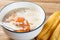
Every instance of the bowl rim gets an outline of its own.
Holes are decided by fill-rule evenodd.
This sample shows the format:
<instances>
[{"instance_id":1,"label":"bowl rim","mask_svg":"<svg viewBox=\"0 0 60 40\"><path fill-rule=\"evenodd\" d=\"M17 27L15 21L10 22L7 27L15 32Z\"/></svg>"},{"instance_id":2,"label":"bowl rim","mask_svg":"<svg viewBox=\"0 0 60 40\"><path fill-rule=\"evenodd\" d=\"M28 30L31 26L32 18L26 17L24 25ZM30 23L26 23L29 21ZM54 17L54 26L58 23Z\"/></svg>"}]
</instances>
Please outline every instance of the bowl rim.
<instances>
[{"instance_id":1,"label":"bowl rim","mask_svg":"<svg viewBox=\"0 0 60 40\"><path fill-rule=\"evenodd\" d=\"M35 29L25 32L18 32L12 31L8 29L6 29L6 28L2 26L2 27L8 31L15 33L27 33L32 32L36 30L41 27L44 23L46 19L46 15L45 10L40 6L42 5L39 5L33 2L29 2L27 3L32 3L37 5L37 6L41 7L44 12L45 18L44 16L44 20L40 25L40 26ZM17 2L13 2L11 3L10 3L4 6L0 11L0 12L7 6L11 4L15 3Z\"/></svg>"}]
</instances>

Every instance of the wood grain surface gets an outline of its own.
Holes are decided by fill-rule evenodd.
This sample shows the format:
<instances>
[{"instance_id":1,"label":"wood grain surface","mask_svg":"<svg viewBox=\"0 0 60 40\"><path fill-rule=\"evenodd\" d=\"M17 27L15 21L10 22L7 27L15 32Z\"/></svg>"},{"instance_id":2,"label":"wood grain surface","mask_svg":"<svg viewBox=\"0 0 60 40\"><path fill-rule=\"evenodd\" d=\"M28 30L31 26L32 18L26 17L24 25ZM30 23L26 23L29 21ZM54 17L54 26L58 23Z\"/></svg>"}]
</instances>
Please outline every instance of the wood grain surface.
<instances>
[{"instance_id":1,"label":"wood grain surface","mask_svg":"<svg viewBox=\"0 0 60 40\"><path fill-rule=\"evenodd\" d=\"M60 11L60 0L0 0L0 10L6 5L13 2L20 1L26 1L33 2L37 4L43 6L41 7L45 10L46 16L46 20L51 14L52 16L52 13L56 11ZM0 40L12 40L10 39L9 39L7 35L6 35L1 27L0 28Z\"/></svg>"}]
</instances>

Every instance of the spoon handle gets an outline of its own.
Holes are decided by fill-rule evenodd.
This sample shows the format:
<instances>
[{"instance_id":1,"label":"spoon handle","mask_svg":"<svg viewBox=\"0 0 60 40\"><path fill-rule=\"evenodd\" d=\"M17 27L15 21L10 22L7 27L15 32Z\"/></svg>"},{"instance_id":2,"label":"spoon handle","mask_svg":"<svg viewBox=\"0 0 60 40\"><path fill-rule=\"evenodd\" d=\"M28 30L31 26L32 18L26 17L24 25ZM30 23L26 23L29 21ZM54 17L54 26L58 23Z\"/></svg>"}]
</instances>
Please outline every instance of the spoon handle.
<instances>
[{"instance_id":1,"label":"spoon handle","mask_svg":"<svg viewBox=\"0 0 60 40\"><path fill-rule=\"evenodd\" d=\"M5 28L12 31L15 31L15 29L13 29L7 26L8 24L9 23L0 22L0 25Z\"/></svg>"}]
</instances>

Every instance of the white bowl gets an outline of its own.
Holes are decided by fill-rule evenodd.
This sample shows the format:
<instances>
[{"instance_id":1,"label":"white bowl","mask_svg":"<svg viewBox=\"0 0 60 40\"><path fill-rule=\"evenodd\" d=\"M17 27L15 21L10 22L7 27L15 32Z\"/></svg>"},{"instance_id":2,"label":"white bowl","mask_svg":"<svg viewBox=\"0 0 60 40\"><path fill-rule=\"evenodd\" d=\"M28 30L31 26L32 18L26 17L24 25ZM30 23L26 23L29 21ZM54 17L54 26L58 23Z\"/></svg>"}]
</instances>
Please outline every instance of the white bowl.
<instances>
[{"instance_id":1,"label":"white bowl","mask_svg":"<svg viewBox=\"0 0 60 40\"><path fill-rule=\"evenodd\" d=\"M19 32L14 32L10 30L5 28L2 26L6 34L11 38L15 40L29 40L35 38L41 31L43 27L45 20L45 16L46 18L45 13L41 6L38 5L34 3L28 2L13 2L15 3L11 3L4 7L0 12L0 21L2 21L3 17L10 11L17 8L24 8L22 7L27 8L34 8L39 11L40 11L42 17L41 20L42 18L41 22L42 22L39 27L38 27L35 29L28 32L21 32L23 33Z\"/></svg>"}]
</instances>

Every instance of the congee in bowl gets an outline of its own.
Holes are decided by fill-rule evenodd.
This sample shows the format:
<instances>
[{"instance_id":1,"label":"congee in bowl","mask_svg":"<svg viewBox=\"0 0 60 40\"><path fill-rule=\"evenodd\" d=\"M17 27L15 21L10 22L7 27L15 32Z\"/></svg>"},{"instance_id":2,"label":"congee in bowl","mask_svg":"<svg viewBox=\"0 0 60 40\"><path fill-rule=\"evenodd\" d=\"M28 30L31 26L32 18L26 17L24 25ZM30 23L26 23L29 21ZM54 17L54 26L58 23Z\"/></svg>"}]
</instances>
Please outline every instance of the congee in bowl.
<instances>
[{"instance_id":1,"label":"congee in bowl","mask_svg":"<svg viewBox=\"0 0 60 40\"><path fill-rule=\"evenodd\" d=\"M9 23L7 25L9 26L1 26L6 34L11 38L15 40L30 40L36 37L41 31L43 27L45 21L45 17L46 17L45 13L42 7L41 6L36 4L37 3L27 2L15 2L11 3L4 7L0 12L0 22ZM13 29L14 29L14 30L13 31Z\"/></svg>"},{"instance_id":2,"label":"congee in bowl","mask_svg":"<svg viewBox=\"0 0 60 40\"><path fill-rule=\"evenodd\" d=\"M13 25L13 26L10 25L9 27L13 29L15 29L16 32L27 32L31 30L33 30L40 26L41 22L41 15L39 11L33 9L27 8L17 8L19 9L15 9L8 12L4 17L2 21Z\"/></svg>"}]
</instances>

